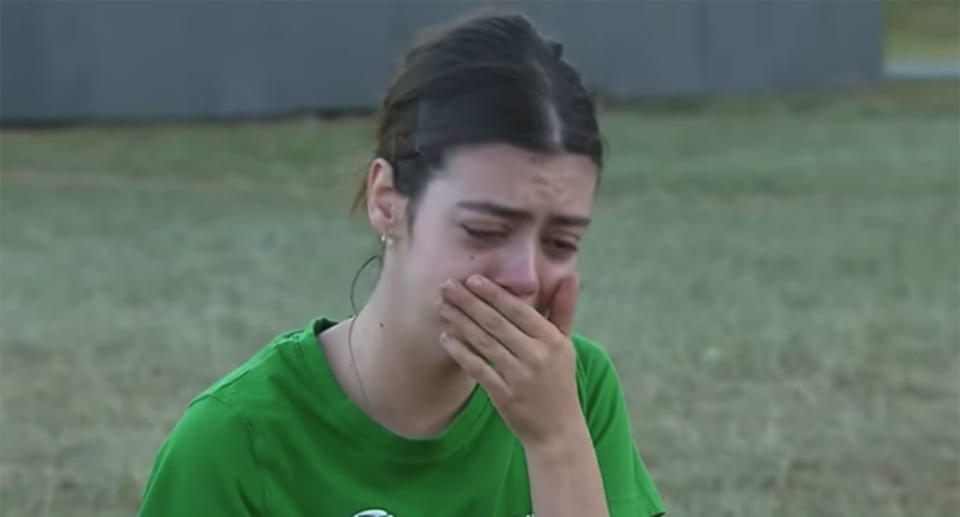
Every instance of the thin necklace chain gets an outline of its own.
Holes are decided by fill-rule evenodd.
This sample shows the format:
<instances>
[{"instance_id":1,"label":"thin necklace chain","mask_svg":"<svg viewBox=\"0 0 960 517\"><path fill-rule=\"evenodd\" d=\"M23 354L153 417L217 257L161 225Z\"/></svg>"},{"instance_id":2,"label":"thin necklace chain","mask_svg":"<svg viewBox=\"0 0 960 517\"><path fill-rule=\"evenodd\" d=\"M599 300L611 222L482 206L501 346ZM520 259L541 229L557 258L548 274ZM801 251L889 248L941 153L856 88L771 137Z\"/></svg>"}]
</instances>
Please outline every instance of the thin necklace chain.
<instances>
[{"instance_id":1,"label":"thin necklace chain","mask_svg":"<svg viewBox=\"0 0 960 517\"><path fill-rule=\"evenodd\" d=\"M360 388L365 407L363 408L369 413L372 411L369 399L365 387L362 382L359 371L352 343L352 336L354 328L354 325L359 316L359 311L351 320L348 329L348 334L347 338L351 361L356 378Z\"/></svg>"}]
</instances>

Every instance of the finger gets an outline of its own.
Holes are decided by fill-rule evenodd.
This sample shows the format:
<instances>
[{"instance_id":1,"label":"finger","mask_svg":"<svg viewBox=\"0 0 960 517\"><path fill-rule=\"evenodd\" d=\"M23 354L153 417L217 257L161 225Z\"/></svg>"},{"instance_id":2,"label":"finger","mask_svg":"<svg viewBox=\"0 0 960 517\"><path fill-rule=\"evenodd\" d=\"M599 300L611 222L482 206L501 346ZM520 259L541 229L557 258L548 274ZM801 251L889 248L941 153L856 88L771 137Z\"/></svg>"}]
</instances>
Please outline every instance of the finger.
<instances>
[{"instance_id":1,"label":"finger","mask_svg":"<svg viewBox=\"0 0 960 517\"><path fill-rule=\"evenodd\" d=\"M535 337L543 335L545 319L536 309L521 300L491 280L480 275L473 275L467 280L466 285L470 292L491 307L514 326L528 336Z\"/></svg>"},{"instance_id":2,"label":"finger","mask_svg":"<svg viewBox=\"0 0 960 517\"><path fill-rule=\"evenodd\" d=\"M519 366L517 357L506 347L482 328L468 316L459 309L448 303L442 302L438 309L439 315L452 326L456 334L464 339L482 357L493 364L494 369L506 378L510 378L517 370Z\"/></svg>"},{"instance_id":3,"label":"finger","mask_svg":"<svg viewBox=\"0 0 960 517\"><path fill-rule=\"evenodd\" d=\"M561 281L552 299L550 307L550 320L562 333L568 337L572 336L572 329L576 302L579 291L579 278L577 274L574 274Z\"/></svg>"},{"instance_id":4,"label":"finger","mask_svg":"<svg viewBox=\"0 0 960 517\"><path fill-rule=\"evenodd\" d=\"M440 334L440 343L448 353L470 377L477 381L487 392L493 400L504 400L510 396L510 388L499 374L482 358L474 352L465 344L457 338L445 332Z\"/></svg>"},{"instance_id":5,"label":"finger","mask_svg":"<svg viewBox=\"0 0 960 517\"><path fill-rule=\"evenodd\" d=\"M457 282L452 282L444 286L443 291L444 299L458 308L481 328L506 347L517 357L522 357L524 347L529 338L518 326L491 304ZM518 299L518 303L523 304Z\"/></svg>"}]
</instances>

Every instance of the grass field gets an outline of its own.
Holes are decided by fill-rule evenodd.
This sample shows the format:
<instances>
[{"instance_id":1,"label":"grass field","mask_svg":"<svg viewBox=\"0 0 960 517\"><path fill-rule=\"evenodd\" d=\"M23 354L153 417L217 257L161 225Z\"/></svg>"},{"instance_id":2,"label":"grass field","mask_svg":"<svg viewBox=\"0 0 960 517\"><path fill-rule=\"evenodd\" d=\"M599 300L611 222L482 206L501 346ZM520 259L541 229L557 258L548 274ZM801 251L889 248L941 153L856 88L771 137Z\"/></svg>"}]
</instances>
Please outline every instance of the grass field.
<instances>
[{"instance_id":1,"label":"grass field","mask_svg":"<svg viewBox=\"0 0 960 517\"><path fill-rule=\"evenodd\" d=\"M673 515L684 516L956 516L960 507L960 394L958 390L958 192L958 83L914 82L831 94L606 107L601 122L610 142L609 162L582 260L584 287L577 319L579 331L609 347L624 381L637 443ZM368 118L227 125L100 127L0 133L0 261L2 433L0 441L3 516L119 516L133 513L155 450L191 397L284 330L299 327L316 314L347 316L349 280L373 247L373 237L345 214L353 175L362 169L370 143Z\"/></svg>"},{"instance_id":2,"label":"grass field","mask_svg":"<svg viewBox=\"0 0 960 517\"><path fill-rule=\"evenodd\" d=\"M885 55L889 61L943 62L957 65L960 61L960 0L886 0L884 4L885 26Z\"/></svg>"}]
</instances>

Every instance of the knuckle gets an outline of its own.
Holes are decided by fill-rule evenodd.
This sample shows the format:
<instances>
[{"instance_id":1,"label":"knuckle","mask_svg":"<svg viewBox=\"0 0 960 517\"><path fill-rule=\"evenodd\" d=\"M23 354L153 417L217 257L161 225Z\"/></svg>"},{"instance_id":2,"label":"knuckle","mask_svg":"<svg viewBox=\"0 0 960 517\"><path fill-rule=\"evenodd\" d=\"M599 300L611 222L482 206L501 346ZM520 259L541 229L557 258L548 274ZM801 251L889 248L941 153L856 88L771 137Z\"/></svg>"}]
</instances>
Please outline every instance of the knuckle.
<instances>
[{"instance_id":1,"label":"knuckle","mask_svg":"<svg viewBox=\"0 0 960 517\"><path fill-rule=\"evenodd\" d=\"M509 385L505 385L503 388L503 398L502 402L507 408L512 407L516 405L518 400L517 391L513 387Z\"/></svg>"},{"instance_id":2,"label":"knuckle","mask_svg":"<svg viewBox=\"0 0 960 517\"><path fill-rule=\"evenodd\" d=\"M573 347L568 344L568 342L563 339L550 339L545 342L545 349L552 355L562 355L568 353L573 353Z\"/></svg>"},{"instance_id":3,"label":"knuckle","mask_svg":"<svg viewBox=\"0 0 960 517\"><path fill-rule=\"evenodd\" d=\"M485 353L486 353L494 349L493 344L488 336L483 332L479 330L474 337L473 341L476 347Z\"/></svg>"},{"instance_id":4,"label":"knuckle","mask_svg":"<svg viewBox=\"0 0 960 517\"><path fill-rule=\"evenodd\" d=\"M472 358L463 365L464 372L465 371L472 377L476 378L482 374L485 366L481 361L477 361Z\"/></svg>"},{"instance_id":5,"label":"knuckle","mask_svg":"<svg viewBox=\"0 0 960 517\"><path fill-rule=\"evenodd\" d=\"M512 321L517 322L521 321L524 316L524 312L522 308L515 305L508 305L504 310L506 317Z\"/></svg>"},{"instance_id":6,"label":"knuckle","mask_svg":"<svg viewBox=\"0 0 960 517\"><path fill-rule=\"evenodd\" d=\"M495 315L490 313L485 313L481 318L481 323L484 327L494 331L500 330L502 327L502 320Z\"/></svg>"},{"instance_id":7,"label":"knuckle","mask_svg":"<svg viewBox=\"0 0 960 517\"><path fill-rule=\"evenodd\" d=\"M570 341L562 339L557 342L558 343L553 352L561 357L572 359L575 359L576 355L576 351L574 347Z\"/></svg>"},{"instance_id":8,"label":"knuckle","mask_svg":"<svg viewBox=\"0 0 960 517\"><path fill-rule=\"evenodd\" d=\"M522 368L514 374L516 385L519 386L523 386L528 385L536 381L536 371L532 368Z\"/></svg>"},{"instance_id":9,"label":"knuckle","mask_svg":"<svg viewBox=\"0 0 960 517\"><path fill-rule=\"evenodd\" d=\"M535 371L539 371L543 369L547 363L550 357L550 353L542 348L536 347L530 353L530 368Z\"/></svg>"},{"instance_id":10,"label":"knuckle","mask_svg":"<svg viewBox=\"0 0 960 517\"><path fill-rule=\"evenodd\" d=\"M523 370L514 374L510 380L512 386L518 389L518 393L529 389L537 383L537 372L534 371L528 368L524 368Z\"/></svg>"}]
</instances>

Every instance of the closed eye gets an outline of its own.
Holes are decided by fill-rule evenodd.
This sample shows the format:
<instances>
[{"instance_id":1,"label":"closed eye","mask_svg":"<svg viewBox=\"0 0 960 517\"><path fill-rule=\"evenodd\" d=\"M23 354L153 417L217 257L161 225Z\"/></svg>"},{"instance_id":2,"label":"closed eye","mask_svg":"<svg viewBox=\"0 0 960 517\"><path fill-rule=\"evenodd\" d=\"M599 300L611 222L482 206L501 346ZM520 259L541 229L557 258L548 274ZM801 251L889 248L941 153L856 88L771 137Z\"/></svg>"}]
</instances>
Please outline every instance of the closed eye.
<instances>
[{"instance_id":1,"label":"closed eye","mask_svg":"<svg viewBox=\"0 0 960 517\"><path fill-rule=\"evenodd\" d=\"M494 230L478 229L463 225L462 227L467 234L471 237L483 240L490 240L506 237L506 232Z\"/></svg>"},{"instance_id":2,"label":"closed eye","mask_svg":"<svg viewBox=\"0 0 960 517\"><path fill-rule=\"evenodd\" d=\"M565 250L576 251L578 250L578 245L572 242L561 240L553 240L549 242L554 246Z\"/></svg>"}]
</instances>

